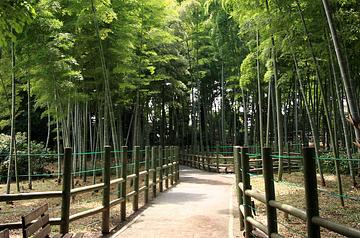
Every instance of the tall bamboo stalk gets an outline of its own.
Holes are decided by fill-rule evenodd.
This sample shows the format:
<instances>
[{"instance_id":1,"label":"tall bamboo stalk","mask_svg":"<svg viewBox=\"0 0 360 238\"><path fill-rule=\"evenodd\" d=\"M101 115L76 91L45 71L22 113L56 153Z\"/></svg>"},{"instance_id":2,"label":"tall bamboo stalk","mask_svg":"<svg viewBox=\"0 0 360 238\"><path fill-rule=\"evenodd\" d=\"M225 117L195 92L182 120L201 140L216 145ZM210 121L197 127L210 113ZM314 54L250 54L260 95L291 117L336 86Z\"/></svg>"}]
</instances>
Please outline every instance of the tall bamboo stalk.
<instances>
[{"instance_id":1,"label":"tall bamboo stalk","mask_svg":"<svg viewBox=\"0 0 360 238\"><path fill-rule=\"evenodd\" d=\"M310 108L307 101L306 100L306 95L302 80L302 79L298 66L297 60L295 54L293 54L293 58L296 72L298 81L299 83L300 91L303 97L303 101L310 126L314 138L314 142L315 152L316 158L319 158L319 147L320 145L319 140L320 142L319 137L317 129L315 128L315 124L314 120L310 111ZM321 178L321 182L322 186L325 186L325 180L323 174L322 168L319 160L317 160L318 170L319 168L319 173Z\"/></svg>"},{"instance_id":2,"label":"tall bamboo stalk","mask_svg":"<svg viewBox=\"0 0 360 238\"><path fill-rule=\"evenodd\" d=\"M353 92L351 80L350 79L346 72L346 70L343 53L340 45L335 24L333 19L332 12L330 5L328 0L322 0L323 5L326 16L327 21L330 31L332 38L333 43L336 54L339 67L343 84L345 91L348 103L350 113L350 117L349 119L354 129L356 137L356 144L360 149L360 116L358 107L355 96Z\"/></svg>"},{"instance_id":3,"label":"tall bamboo stalk","mask_svg":"<svg viewBox=\"0 0 360 238\"><path fill-rule=\"evenodd\" d=\"M27 124L28 122L27 129L27 147L28 171L28 188L31 189L32 189L31 163L31 121L31 100L30 91L31 87L30 82L30 78L28 78L27 83Z\"/></svg>"},{"instance_id":4,"label":"tall bamboo stalk","mask_svg":"<svg viewBox=\"0 0 360 238\"><path fill-rule=\"evenodd\" d=\"M351 147L350 136L346 127L347 126L346 124L342 97L340 95L339 83L337 77L335 69L334 62L332 54L330 47L329 48L329 53L330 63L333 75L334 82L336 94L336 98L338 103L338 110L340 114L343 135L345 140L345 144L348 161L349 166L350 178L351 176L353 186L356 187L357 185L354 170L352 163L352 158Z\"/></svg>"},{"instance_id":5,"label":"tall bamboo stalk","mask_svg":"<svg viewBox=\"0 0 360 238\"><path fill-rule=\"evenodd\" d=\"M16 142L15 125L15 117L16 91L15 70L15 45L13 42L11 45L11 74L12 88L11 93L12 91L11 104L11 138L10 147L9 160L7 178L7 194L11 193L10 192L11 182L11 171L12 159L14 156L14 167L16 183L17 187L17 191L20 192L20 189L18 177L17 164Z\"/></svg>"},{"instance_id":6,"label":"tall bamboo stalk","mask_svg":"<svg viewBox=\"0 0 360 238\"><path fill-rule=\"evenodd\" d=\"M259 50L260 40L259 31L258 29L256 33L257 49L257 60L256 58L257 78L258 96L258 103L259 111L258 109L259 121L259 137L261 152L264 145L263 142L263 125L262 106L262 97L263 99L262 93L262 89L260 75L260 67Z\"/></svg>"}]
</instances>

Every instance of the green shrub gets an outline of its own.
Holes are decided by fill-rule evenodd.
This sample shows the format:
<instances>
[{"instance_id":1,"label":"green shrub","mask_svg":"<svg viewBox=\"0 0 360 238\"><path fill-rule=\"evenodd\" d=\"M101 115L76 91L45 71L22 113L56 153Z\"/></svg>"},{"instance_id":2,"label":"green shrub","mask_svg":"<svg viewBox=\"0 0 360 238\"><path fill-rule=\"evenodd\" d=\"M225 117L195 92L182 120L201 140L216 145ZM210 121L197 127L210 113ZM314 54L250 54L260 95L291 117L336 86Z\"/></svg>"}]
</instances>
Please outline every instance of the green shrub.
<instances>
[{"instance_id":1,"label":"green shrub","mask_svg":"<svg viewBox=\"0 0 360 238\"><path fill-rule=\"evenodd\" d=\"M332 153L326 153L322 155L319 157L323 159L320 160L321 164L322 162L323 172L328 173L334 174L336 173L335 168L335 163L334 159L332 159L326 160L322 158L332 158L334 157ZM347 156L344 154L340 154L339 159L339 169L341 174L349 174L349 163L347 160ZM353 168L356 168L356 163L354 162L352 162Z\"/></svg>"},{"instance_id":2,"label":"green shrub","mask_svg":"<svg viewBox=\"0 0 360 238\"><path fill-rule=\"evenodd\" d=\"M36 174L40 174L47 173L45 169L46 165L53 160L52 158L47 155L40 155L43 154L48 154L50 151L45 151L44 144L33 141L31 141L31 163L32 175ZM21 179L26 179L28 172L27 140L25 133L16 133L17 157L17 161L18 173ZM0 134L0 182L5 182L7 177L7 173L9 161L10 145L11 139L10 135ZM14 179L14 164L12 161L12 168L11 175Z\"/></svg>"}]
</instances>

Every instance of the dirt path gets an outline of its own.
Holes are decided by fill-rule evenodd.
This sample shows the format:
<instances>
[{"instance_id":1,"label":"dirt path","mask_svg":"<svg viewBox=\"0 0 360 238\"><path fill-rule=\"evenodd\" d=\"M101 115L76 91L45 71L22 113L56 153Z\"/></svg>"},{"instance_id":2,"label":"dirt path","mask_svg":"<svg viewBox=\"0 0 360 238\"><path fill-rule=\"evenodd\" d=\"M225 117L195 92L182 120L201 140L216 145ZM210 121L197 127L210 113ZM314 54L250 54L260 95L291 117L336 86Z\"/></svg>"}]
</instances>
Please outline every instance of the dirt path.
<instances>
[{"instance_id":1,"label":"dirt path","mask_svg":"<svg viewBox=\"0 0 360 238\"><path fill-rule=\"evenodd\" d=\"M185 167L181 167L181 182L175 187L161 194L151 202L149 206L145 209L132 221L111 237L134 238L171 238L175 237L184 238L229 238L238 237L234 232L234 223L236 224L233 214L234 199L233 186L234 180L232 175L221 175L214 173L210 173Z\"/></svg>"}]
</instances>

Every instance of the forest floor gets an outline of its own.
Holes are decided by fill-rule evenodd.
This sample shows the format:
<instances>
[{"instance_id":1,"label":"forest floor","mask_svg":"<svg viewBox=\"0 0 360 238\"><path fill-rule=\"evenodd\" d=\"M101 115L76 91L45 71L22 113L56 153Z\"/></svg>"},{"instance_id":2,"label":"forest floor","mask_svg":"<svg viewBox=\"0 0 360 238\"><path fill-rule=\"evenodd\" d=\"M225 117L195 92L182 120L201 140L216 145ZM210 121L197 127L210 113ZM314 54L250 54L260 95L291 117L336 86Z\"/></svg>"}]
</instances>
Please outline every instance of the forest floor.
<instances>
[{"instance_id":1,"label":"forest floor","mask_svg":"<svg viewBox=\"0 0 360 238\"><path fill-rule=\"evenodd\" d=\"M360 230L360 201L345 199L345 207L342 207L338 196L331 195L327 192L319 192L320 215L333 221L347 225ZM27 213L33 208L45 203L49 203L49 209L50 217L60 217L61 198L53 198L51 199L45 199L21 201L16 201L12 204L0 203L0 223L17 222L21 220L21 216ZM284 174L284 182L275 182L276 194L277 200L294 206L298 208L305 209L305 200L302 173L296 172L289 174ZM284 213L278 211L279 231L285 237L306 237L306 227L304 222L292 216L286 217ZM73 232L85 232L87 237L101 237L101 213L70 223L70 230ZM87 210L101 205L102 201L102 196L101 192L86 193L78 195L72 199L71 210L71 214ZM57 182L55 178L33 180L33 190L27 189L27 181L22 181L21 186L22 192L41 191L54 191L61 190L61 186ZM352 189L349 176L342 176L344 191L346 195L356 198L360 198L360 190ZM333 175L325 175L327 185L326 190L337 195L336 182L336 177ZM255 201L256 219L265 223L266 219L265 214L265 205ZM111 228L114 228L120 224L120 215L119 206L115 206L111 211ZM251 183L253 188L260 191L264 191L263 179L262 176L251 176ZM88 177L88 181L84 182L79 178L75 179L76 187L86 186L92 184L92 177ZM128 199L127 208L127 215L130 220L137 215L132 213L132 203ZM322 228L322 237L342 237L326 230ZM117 198L115 184L111 189L111 199ZM144 205L143 193L140 193L139 200L139 208ZM0 194L5 193L6 188L6 184L0 184ZM20 237L20 231L12 231L11 237ZM52 232L57 233L60 226L52 226ZM234 210L234 222L238 221L235 208ZM128 186L128 191L133 191L129 181ZM101 182L101 177L96 177L97 182ZM234 237L239 237L238 232L234 232ZM234 230L236 231L238 227L235 223ZM12 189L15 190L15 184L12 184ZM150 197L152 200L152 195L150 191ZM236 202L236 197L232 199ZM229 174L230 178L234 176ZM169 193L173 192L169 189Z\"/></svg>"}]
</instances>

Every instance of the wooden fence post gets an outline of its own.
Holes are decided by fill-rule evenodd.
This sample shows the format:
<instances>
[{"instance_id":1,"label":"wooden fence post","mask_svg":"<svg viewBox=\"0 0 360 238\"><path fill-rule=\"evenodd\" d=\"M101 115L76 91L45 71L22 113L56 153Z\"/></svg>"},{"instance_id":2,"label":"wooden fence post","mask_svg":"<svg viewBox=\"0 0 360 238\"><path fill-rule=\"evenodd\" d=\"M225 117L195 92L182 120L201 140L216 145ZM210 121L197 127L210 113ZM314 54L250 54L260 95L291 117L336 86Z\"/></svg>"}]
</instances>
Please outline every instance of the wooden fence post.
<instances>
[{"instance_id":1,"label":"wooden fence post","mask_svg":"<svg viewBox=\"0 0 360 238\"><path fill-rule=\"evenodd\" d=\"M315 152L314 148L303 148L303 155L304 175L306 204L307 224L307 236L310 238L320 238L320 227L312 222L312 218L319 216L319 206L317 188L316 165L315 156Z\"/></svg>"},{"instance_id":2,"label":"wooden fence post","mask_svg":"<svg viewBox=\"0 0 360 238\"><path fill-rule=\"evenodd\" d=\"M216 159L216 165L217 173L220 173L219 162L219 149L220 145L218 144L217 143L215 151Z\"/></svg>"},{"instance_id":3,"label":"wooden fence post","mask_svg":"<svg viewBox=\"0 0 360 238\"><path fill-rule=\"evenodd\" d=\"M65 148L64 153L64 161L63 178L62 195L61 216L60 232L61 234L65 234L69 232L69 228L70 206L71 191L72 175L72 149L70 148Z\"/></svg>"},{"instance_id":4,"label":"wooden fence post","mask_svg":"<svg viewBox=\"0 0 360 238\"><path fill-rule=\"evenodd\" d=\"M123 179L123 181L121 185L121 197L124 199L120 206L121 222L125 221L126 219L126 203L127 197L126 199L127 189L127 168L128 152L128 147L126 146L122 146L121 153L121 160L122 168L121 166L122 172L122 174L121 175Z\"/></svg>"},{"instance_id":5,"label":"wooden fence post","mask_svg":"<svg viewBox=\"0 0 360 238\"><path fill-rule=\"evenodd\" d=\"M202 152L200 156L201 156L202 166L202 170L206 171L205 170L205 156L203 152Z\"/></svg>"},{"instance_id":6,"label":"wooden fence post","mask_svg":"<svg viewBox=\"0 0 360 238\"><path fill-rule=\"evenodd\" d=\"M139 200L138 202L139 195L139 180L140 182L139 176L139 172L140 148L139 146L134 146L133 149L133 158L135 178L134 179L134 191L135 193L133 199L133 210L135 213L138 209Z\"/></svg>"},{"instance_id":7,"label":"wooden fence post","mask_svg":"<svg viewBox=\"0 0 360 238\"><path fill-rule=\"evenodd\" d=\"M145 184L146 188L144 194L144 200L145 204L148 203L149 199L149 169L150 153L150 146L146 146L145 149L145 169L147 172L145 176Z\"/></svg>"},{"instance_id":8,"label":"wooden fence post","mask_svg":"<svg viewBox=\"0 0 360 238\"><path fill-rule=\"evenodd\" d=\"M193 168L195 167L195 162L194 151L192 148L191 153L189 157L189 164L190 162L189 166Z\"/></svg>"},{"instance_id":9,"label":"wooden fence post","mask_svg":"<svg viewBox=\"0 0 360 238\"><path fill-rule=\"evenodd\" d=\"M174 182L178 183L180 174L179 167L180 169L179 158L179 154L180 150L179 146L176 146L175 149L175 154L176 170L176 176L175 174L176 181Z\"/></svg>"},{"instance_id":10,"label":"wooden fence post","mask_svg":"<svg viewBox=\"0 0 360 238\"><path fill-rule=\"evenodd\" d=\"M164 155L165 153L164 160L164 164L166 165L165 168L165 176L166 180L165 181L165 185L166 191L169 187L169 146L165 146L165 148Z\"/></svg>"},{"instance_id":11,"label":"wooden fence post","mask_svg":"<svg viewBox=\"0 0 360 238\"><path fill-rule=\"evenodd\" d=\"M163 192L163 158L162 154L163 150L161 149L164 149L160 146L158 147L158 151L159 167L160 167L159 174L159 191L162 192Z\"/></svg>"},{"instance_id":12,"label":"wooden fence post","mask_svg":"<svg viewBox=\"0 0 360 238\"><path fill-rule=\"evenodd\" d=\"M292 171L290 170L292 170L291 165L291 154L290 145L288 145L287 148L287 155L288 159L287 157L288 167L288 172L290 175Z\"/></svg>"},{"instance_id":13,"label":"wooden fence post","mask_svg":"<svg viewBox=\"0 0 360 238\"><path fill-rule=\"evenodd\" d=\"M109 146L105 146L104 166L103 171L103 180L104 184L103 193L103 199L102 204L104 208L103 212L102 213L102 234L108 234L110 231L109 225L110 221L110 185L111 171L110 167L111 161L111 147Z\"/></svg>"},{"instance_id":14,"label":"wooden fence post","mask_svg":"<svg viewBox=\"0 0 360 238\"><path fill-rule=\"evenodd\" d=\"M156 148L154 145L151 149L151 166L153 170L152 179L152 189L153 197L156 197L157 187L157 167Z\"/></svg>"},{"instance_id":15,"label":"wooden fence post","mask_svg":"<svg viewBox=\"0 0 360 238\"><path fill-rule=\"evenodd\" d=\"M199 150L196 155L196 157L197 169L201 170L201 156Z\"/></svg>"},{"instance_id":16,"label":"wooden fence post","mask_svg":"<svg viewBox=\"0 0 360 238\"><path fill-rule=\"evenodd\" d=\"M206 156L207 167L207 171L210 172L211 172L210 166L211 164L211 158L210 160L211 155L209 154L208 154Z\"/></svg>"},{"instance_id":17,"label":"wooden fence post","mask_svg":"<svg viewBox=\"0 0 360 238\"><path fill-rule=\"evenodd\" d=\"M170 181L170 185L173 186L174 182L174 170L175 172L174 165L174 146L171 146L169 152L169 164L171 164L170 169L170 175L171 173Z\"/></svg>"},{"instance_id":18,"label":"wooden fence post","mask_svg":"<svg viewBox=\"0 0 360 238\"><path fill-rule=\"evenodd\" d=\"M242 147L241 148L241 159L242 171L243 189L243 193L244 213L245 233L245 238L249 238L252 237L252 227L251 223L247 221L247 217L252 217L252 213L251 209L252 205L251 201L251 197L246 195L245 192L246 190L251 189L249 171L249 158L247 152L248 154L248 148Z\"/></svg>"},{"instance_id":19,"label":"wooden fence post","mask_svg":"<svg viewBox=\"0 0 360 238\"><path fill-rule=\"evenodd\" d=\"M173 146L173 158L174 172L173 170L174 174L174 184L178 183L177 182L177 168L179 163L178 159L179 159L177 155L178 151L178 147L177 146Z\"/></svg>"},{"instance_id":20,"label":"wooden fence post","mask_svg":"<svg viewBox=\"0 0 360 238\"><path fill-rule=\"evenodd\" d=\"M188 146L187 153L187 164L186 165L190 167L191 167L192 163L191 160L192 162L191 155L191 150L190 146Z\"/></svg>"},{"instance_id":21,"label":"wooden fence post","mask_svg":"<svg viewBox=\"0 0 360 238\"><path fill-rule=\"evenodd\" d=\"M262 153L262 161L263 173L265 189L266 208L267 218L267 223L268 233L269 237L270 237L272 233L276 233L278 232L277 221L277 215L276 208L271 207L269 203L270 199L275 201L275 192L273 170L273 161L271 155L271 148L263 148Z\"/></svg>"},{"instance_id":22,"label":"wooden fence post","mask_svg":"<svg viewBox=\"0 0 360 238\"><path fill-rule=\"evenodd\" d=\"M182 163L180 164L184 165L188 165L188 146L186 146L183 148L183 152L181 158L182 156Z\"/></svg>"},{"instance_id":23,"label":"wooden fence post","mask_svg":"<svg viewBox=\"0 0 360 238\"><path fill-rule=\"evenodd\" d=\"M235 167L236 183L236 188L238 204L239 217L240 223L240 231L244 230L244 217L241 211L240 207L243 203L243 193L239 186L239 183L242 182L241 169L241 163L239 153L240 148L239 146L235 146L233 147L234 153L234 163Z\"/></svg>"}]
</instances>

